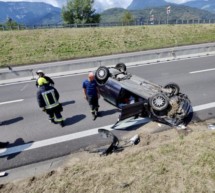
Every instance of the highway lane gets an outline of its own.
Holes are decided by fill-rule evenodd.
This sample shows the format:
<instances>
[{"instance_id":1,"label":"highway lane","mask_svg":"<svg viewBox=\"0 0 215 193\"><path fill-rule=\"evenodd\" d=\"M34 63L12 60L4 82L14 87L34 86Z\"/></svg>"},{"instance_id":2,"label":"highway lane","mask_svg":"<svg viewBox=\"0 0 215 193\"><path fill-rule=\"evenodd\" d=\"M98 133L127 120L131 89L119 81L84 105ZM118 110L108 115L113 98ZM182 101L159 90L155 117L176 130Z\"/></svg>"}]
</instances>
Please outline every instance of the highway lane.
<instances>
[{"instance_id":1,"label":"highway lane","mask_svg":"<svg viewBox=\"0 0 215 193\"><path fill-rule=\"evenodd\" d=\"M211 57L198 58L194 59L184 60L180 60L172 62L164 63L161 64L159 63L142 67L142 71L137 68L130 69L131 72L137 74L135 75L141 76L158 84L164 85L169 82L175 82L179 84L181 88L181 90L189 96L191 100L194 105L198 105L206 103L209 101L214 101L215 91L213 88L215 70L210 71L193 74L189 72L204 70L205 69L214 69L215 65L214 61L215 57L211 55Z\"/></svg>"},{"instance_id":2,"label":"highway lane","mask_svg":"<svg viewBox=\"0 0 215 193\"><path fill-rule=\"evenodd\" d=\"M101 110L103 116L92 122L87 102L83 98L81 86L82 82L86 75L80 75L78 76L72 76L57 78L54 79L56 83L56 87L59 91L61 95L61 100L65 105L63 115L66 120L67 126L63 128L57 125L50 124L47 120L47 116L39 110L36 101L36 90L35 83L31 82L5 86L0 87L1 92L0 97L0 114L1 120L5 121L3 126L0 127L1 130L0 141L9 140L12 145L11 146L25 143L34 141L38 141L79 132L112 124L115 122L118 115L117 109L100 99ZM214 102L215 91L213 87L215 79L214 71L201 72L192 74L189 72L199 71L207 69L212 69L215 67L214 62L215 57L206 57L194 59L183 60L161 63L129 68L128 71L137 75L145 78L159 84L163 85L169 82L175 82L179 84L183 92L187 94L191 100L194 106ZM0 168L8 168L63 155L75 151L88 145L93 145L102 140L95 136L91 136L80 140L75 140L67 142L23 152L8 160L8 157L0 159ZM197 113L204 118L207 118L214 115L215 111L213 108ZM6 104L2 104L3 102L23 99L23 101Z\"/></svg>"}]
</instances>

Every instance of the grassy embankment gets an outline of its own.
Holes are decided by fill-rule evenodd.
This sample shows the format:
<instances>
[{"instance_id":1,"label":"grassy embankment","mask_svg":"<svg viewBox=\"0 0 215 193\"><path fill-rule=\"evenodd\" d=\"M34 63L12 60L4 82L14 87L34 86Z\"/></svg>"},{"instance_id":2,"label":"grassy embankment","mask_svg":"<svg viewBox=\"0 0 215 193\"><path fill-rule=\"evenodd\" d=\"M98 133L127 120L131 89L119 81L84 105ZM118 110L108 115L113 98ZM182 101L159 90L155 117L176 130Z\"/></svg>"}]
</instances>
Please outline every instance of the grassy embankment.
<instances>
[{"instance_id":1,"label":"grassy embankment","mask_svg":"<svg viewBox=\"0 0 215 193\"><path fill-rule=\"evenodd\" d=\"M174 25L126 27L101 28L69 29L58 29L36 30L10 31L0 31L0 67L4 67L6 65L19 65L52 61L64 60L78 58L105 55L117 53L129 52L176 46L202 43L215 41L215 25L204 24L206 25Z\"/></svg>"},{"instance_id":2,"label":"grassy embankment","mask_svg":"<svg viewBox=\"0 0 215 193\"><path fill-rule=\"evenodd\" d=\"M190 126L193 131L187 135L179 133L174 129L160 133L154 134L146 133L147 125L138 131L141 137L141 142L137 146L127 147L123 152L110 155L106 157L101 157L97 154L80 153L72 156L71 160L63 167L44 175L35 177L25 180L0 186L0 193L92 193L213 193L215 189L215 132L207 129L205 122ZM153 129L157 124L151 123Z\"/></svg>"}]
</instances>

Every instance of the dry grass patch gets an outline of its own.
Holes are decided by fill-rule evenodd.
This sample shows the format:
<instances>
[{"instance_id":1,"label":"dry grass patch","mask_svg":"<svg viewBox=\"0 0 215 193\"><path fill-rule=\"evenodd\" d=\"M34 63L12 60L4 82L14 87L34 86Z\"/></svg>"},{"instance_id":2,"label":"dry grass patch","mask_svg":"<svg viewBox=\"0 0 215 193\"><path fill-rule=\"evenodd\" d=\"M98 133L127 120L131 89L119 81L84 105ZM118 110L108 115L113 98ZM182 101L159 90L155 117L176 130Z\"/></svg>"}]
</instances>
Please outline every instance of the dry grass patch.
<instances>
[{"instance_id":1,"label":"dry grass patch","mask_svg":"<svg viewBox=\"0 0 215 193\"><path fill-rule=\"evenodd\" d=\"M123 152L104 157L100 157L96 154L89 154L84 152L73 155L69 163L60 169L42 176L36 177L20 182L15 182L1 186L0 193L29 193L31 192L38 193L42 192L47 193L87 193L85 192L94 193L130 192L141 193L155 193L180 192L195 193L214 192L215 188L215 132L208 130L204 123L199 125L191 125L193 132L186 136L178 133L175 129L156 134L145 133L143 128L139 132L141 137L141 141L139 145L126 148Z\"/></svg>"},{"instance_id":2,"label":"dry grass patch","mask_svg":"<svg viewBox=\"0 0 215 193\"><path fill-rule=\"evenodd\" d=\"M1 46L0 55L0 67L4 67L6 65L12 65L27 64L62 60L86 57L105 55L118 53L138 51L160 48L209 42L213 42L215 39L215 25L204 24L206 25L177 25L145 26L123 27L101 28L85 28L57 29L34 30L12 31L0 31L0 48Z\"/></svg>"}]
</instances>

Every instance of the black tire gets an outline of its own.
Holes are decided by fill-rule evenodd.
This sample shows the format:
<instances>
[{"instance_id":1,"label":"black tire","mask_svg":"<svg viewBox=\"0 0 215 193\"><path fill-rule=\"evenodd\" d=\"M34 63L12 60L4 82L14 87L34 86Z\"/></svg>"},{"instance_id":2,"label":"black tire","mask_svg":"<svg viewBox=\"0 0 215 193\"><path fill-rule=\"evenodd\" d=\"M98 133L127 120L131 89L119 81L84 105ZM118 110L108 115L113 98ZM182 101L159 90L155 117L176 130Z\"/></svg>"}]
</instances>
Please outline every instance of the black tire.
<instances>
[{"instance_id":1,"label":"black tire","mask_svg":"<svg viewBox=\"0 0 215 193\"><path fill-rule=\"evenodd\" d=\"M102 66L98 68L95 73L95 79L99 85L101 85L105 84L110 75L109 69L106 67Z\"/></svg>"},{"instance_id":2,"label":"black tire","mask_svg":"<svg viewBox=\"0 0 215 193\"><path fill-rule=\"evenodd\" d=\"M180 90L179 84L178 86L176 83L168 83L168 84L164 86L164 88L171 89L172 90L170 94L168 95L173 96L179 94Z\"/></svg>"},{"instance_id":3,"label":"black tire","mask_svg":"<svg viewBox=\"0 0 215 193\"><path fill-rule=\"evenodd\" d=\"M115 68L121 72L126 72L127 68L125 64L123 63L120 63L116 64Z\"/></svg>"},{"instance_id":4,"label":"black tire","mask_svg":"<svg viewBox=\"0 0 215 193\"><path fill-rule=\"evenodd\" d=\"M149 99L149 103L152 108L157 111L161 111L166 109L167 108L169 104L169 100L168 100L167 96L161 93L155 95Z\"/></svg>"}]
</instances>

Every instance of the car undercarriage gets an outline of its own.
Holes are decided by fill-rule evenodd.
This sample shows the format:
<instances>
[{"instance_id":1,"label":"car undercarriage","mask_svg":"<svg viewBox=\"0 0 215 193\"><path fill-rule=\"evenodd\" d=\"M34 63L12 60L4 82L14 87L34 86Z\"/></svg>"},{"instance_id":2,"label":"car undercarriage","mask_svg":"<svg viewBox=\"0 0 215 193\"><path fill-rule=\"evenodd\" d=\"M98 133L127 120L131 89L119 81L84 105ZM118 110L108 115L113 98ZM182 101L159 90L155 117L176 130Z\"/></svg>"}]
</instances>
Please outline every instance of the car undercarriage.
<instances>
[{"instance_id":1,"label":"car undercarriage","mask_svg":"<svg viewBox=\"0 0 215 193\"><path fill-rule=\"evenodd\" d=\"M191 103L187 95L180 92L180 87L175 83L169 83L164 86L159 85L127 72L127 68L124 63L120 63L113 67L106 67L102 66L97 69L95 73L95 78L99 86L100 92L103 98L115 106L121 109L121 113L119 117L119 121L120 121L132 116L136 117L140 116L143 117L147 117L155 121L166 124L172 126L177 126L181 124L186 125L191 121L193 115ZM131 97L134 100L131 104ZM122 101L126 101L123 105Z\"/></svg>"}]
</instances>

